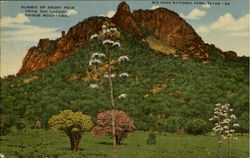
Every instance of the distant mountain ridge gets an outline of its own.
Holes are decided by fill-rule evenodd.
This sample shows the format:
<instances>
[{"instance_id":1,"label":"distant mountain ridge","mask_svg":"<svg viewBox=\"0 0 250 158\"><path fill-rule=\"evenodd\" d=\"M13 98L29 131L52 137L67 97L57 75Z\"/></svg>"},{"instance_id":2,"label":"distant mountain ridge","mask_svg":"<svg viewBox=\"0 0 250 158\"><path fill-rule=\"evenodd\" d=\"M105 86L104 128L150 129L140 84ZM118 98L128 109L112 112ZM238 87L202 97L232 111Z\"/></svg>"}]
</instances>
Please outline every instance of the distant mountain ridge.
<instances>
[{"instance_id":1,"label":"distant mountain ridge","mask_svg":"<svg viewBox=\"0 0 250 158\"><path fill-rule=\"evenodd\" d=\"M203 60L209 59L210 55L206 50L206 44L190 25L183 20L179 15L172 11L164 8L160 8L153 10L139 10L131 12L127 2L123 2L119 4L116 14L112 18L102 17L93 17L85 20L70 28L67 33L63 32L61 37L56 40L41 39L36 47L30 48L23 61L22 66L17 75L18 76L38 71L48 67L69 56L75 53L83 46L89 43L90 36L95 33L101 31L101 27L103 24L121 28L140 40L145 40L151 48L157 51L176 56L176 52L178 52L180 57L184 57L188 59L189 56L199 58ZM231 56L237 56L237 54L231 52Z\"/></svg>"}]
</instances>

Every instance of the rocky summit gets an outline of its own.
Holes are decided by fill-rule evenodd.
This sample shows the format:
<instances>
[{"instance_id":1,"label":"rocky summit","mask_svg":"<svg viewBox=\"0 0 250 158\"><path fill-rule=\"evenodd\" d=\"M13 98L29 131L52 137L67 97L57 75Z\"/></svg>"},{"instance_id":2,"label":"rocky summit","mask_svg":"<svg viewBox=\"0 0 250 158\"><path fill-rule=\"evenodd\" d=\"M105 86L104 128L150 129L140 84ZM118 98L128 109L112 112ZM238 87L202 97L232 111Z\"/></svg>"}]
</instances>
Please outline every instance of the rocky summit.
<instances>
[{"instance_id":1,"label":"rocky summit","mask_svg":"<svg viewBox=\"0 0 250 158\"><path fill-rule=\"evenodd\" d=\"M176 56L177 52L181 52L180 57L186 56L187 57L195 57L204 60L209 59L209 54L206 50L206 46L204 42L191 26L177 14L174 12L165 8L160 8L153 10L139 10L131 12L130 8L126 2L121 2L118 7L116 13L112 18L102 17L91 17L71 27L67 33L63 31L61 37L56 40L41 39L36 47L30 48L23 61L21 68L17 74L18 76L41 70L50 66L56 63L62 59L78 52L79 48L89 43L89 40L92 34L101 31L101 27L103 24L114 27L118 27L134 36L139 40L142 40L148 43L149 47L159 52ZM232 52L230 56L236 56Z\"/></svg>"}]
</instances>

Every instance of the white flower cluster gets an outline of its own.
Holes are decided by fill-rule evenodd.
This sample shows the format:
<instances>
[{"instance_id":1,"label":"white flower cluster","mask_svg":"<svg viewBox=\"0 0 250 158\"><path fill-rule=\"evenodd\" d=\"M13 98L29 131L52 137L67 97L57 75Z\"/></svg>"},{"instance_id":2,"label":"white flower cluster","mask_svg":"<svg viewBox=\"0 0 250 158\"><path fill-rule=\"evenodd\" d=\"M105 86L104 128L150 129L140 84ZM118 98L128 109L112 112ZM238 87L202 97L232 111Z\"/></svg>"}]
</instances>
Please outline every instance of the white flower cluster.
<instances>
[{"instance_id":1,"label":"white flower cluster","mask_svg":"<svg viewBox=\"0 0 250 158\"><path fill-rule=\"evenodd\" d=\"M128 56L121 56L118 58L118 62L120 62L129 61L129 60Z\"/></svg>"},{"instance_id":2,"label":"white flower cluster","mask_svg":"<svg viewBox=\"0 0 250 158\"><path fill-rule=\"evenodd\" d=\"M104 78L109 78L109 76L112 78L115 78L115 74L113 74L109 75L104 75Z\"/></svg>"},{"instance_id":3,"label":"white flower cluster","mask_svg":"<svg viewBox=\"0 0 250 158\"><path fill-rule=\"evenodd\" d=\"M97 52L95 54L94 52L91 56L91 58L89 62L89 66L98 65L102 64L102 61L99 59L95 59L98 58L102 58L106 57L105 54Z\"/></svg>"},{"instance_id":4,"label":"white flower cluster","mask_svg":"<svg viewBox=\"0 0 250 158\"><path fill-rule=\"evenodd\" d=\"M239 127L239 124L233 124L233 123L236 118L236 117L233 113L232 115L233 109L230 109L230 104L225 104L225 105L218 103L220 104L216 104L216 106L214 110L214 114L213 118L210 118L209 121L213 121L215 122L215 126L212 130L218 135L219 139L218 143L222 143L224 139L230 139L235 131L235 130L231 128L235 127ZM237 139L236 137L235 139Z\"/></svg>"},{"instance_id":5,"label":"white flower cluster","mask_svg":"<svg viewBox=\"0 0 250 158\"><path fill-rule=\"evenodd\" d=\"M113 47L120 47L121 46L119 42L115 42L109 39L103 41L103 45L107 45Z\"/></svg>"},{"instance_id":6,"label":"white flower cluster","mask_svg":"<svg viewBox=\"0 0 250 158\"><path fill-rule=\"evenodd\" d=\"M0 158L5 158L5 155L0 153Z\"/></svg>"},{"instance_id":7,"label":"white flower cluster","mask_svg":"<svg viewBox=\"0 0 250 158\"><path fill-rule=\"evenodd\" d=\"M102 64L102 61L98 59L91 59L89 62L89 66L98 65Z\"/></svg>"},{"instance_id":8,"label":"white flower cluster","mask_svg":"<svg viewBox=\"0 0 250 158\"><path fill-rule=\"evenodd\" d=\"M102 32L105 34L112 33L117 31L117 28L107 28L107 26L106 25L102 25Z\"/></svg>"},{"instance_id":9,"label":"white flower cluster","mask_svg":"<svg viewBox=\"0 0 250 158\"><path fill-rule=\"evenodd\" d=\"M130 77L129 76L129 74L125 72L123 74L122 72L119 76L119 77L124 78Z\"/></svg>"},{"instance_id":10,"label":"white flower cluster","mask_svg":"<svg viewBox=\"0 0 250 158\"><path fill-rule=\"evenodd\" d=\"M105 54L97 52L95 53L93 53L91 57L92 59L95 58L101 58L106 57Z\"/></svg>"},{"instance_id":11,"label":"white flower cluster","mask_svg":"<svg viewBox=\"0 0 250 158\"><path fill-rule=\"evenodd\" d=\"M118 96L118 99L122 99L127 98L127 94L122 94Z\"/></svg>"},{"instance_id":12,"label":"white flower cluster","mask_svg":"<svg viewBox=\"0 0 250 158\"><path fill-rule=\"evenodd\" d=\"M115 42L109 39L107 39L103 41L103 45L111 46L112 47L119 47L122 45L118 42ZM106 25L102 25L102 30L103 34L108 35L110 34L108 33L112 33L117 31L117 28L107 28L107 26Z\"/></svg>"},{"instance_id":13,"label":"white flower cluster","mask_svg":"<svg viewBox=\"0 0 250 158\"><path fill-rule=\"evenodd\" d=\"M109 28L110 32L116 32L117 30L117 28L110 28L110 30Z\"/></svg>"},{"instance_id":14,"label":"white flower cluster","mask_svg":"<svg viewBox=\"0 0 250 158\"><path fill-rule=\"evenodd\" d=\"M96 84L90 84L90 88L93 89L99 89L99 86Z\"/></svg>"},{"instance_id":15,"label":"white flower cluster","mask_svg":"<svg viewBox=\"0 0 250 158\"><path fill-rule=\"evenodd\" d=\"M107 27L106 25L102 25L102 28L103 30L108 28Z\"/></svg>"},{"instance_id":16,"label":"white flower cluster","mask_svg":"<svg viewBox=\"0 0 250 158\"><path fill-rule=\"evenodd\" d=\"M99 36L97 34L93 34L92 36L91 34L90 40L98 39Z\"/></svg>"},{"instance_id":17,"label":"white flower cluster","mask_svg":"<svg viewBox=\"0 0 250 158\"><path fill-rule=\"evenodd\" d=\"M103 45L108 45L113 46L115 42L111 40L108 39L103 41Z\"/></svg>"}]
</instances>

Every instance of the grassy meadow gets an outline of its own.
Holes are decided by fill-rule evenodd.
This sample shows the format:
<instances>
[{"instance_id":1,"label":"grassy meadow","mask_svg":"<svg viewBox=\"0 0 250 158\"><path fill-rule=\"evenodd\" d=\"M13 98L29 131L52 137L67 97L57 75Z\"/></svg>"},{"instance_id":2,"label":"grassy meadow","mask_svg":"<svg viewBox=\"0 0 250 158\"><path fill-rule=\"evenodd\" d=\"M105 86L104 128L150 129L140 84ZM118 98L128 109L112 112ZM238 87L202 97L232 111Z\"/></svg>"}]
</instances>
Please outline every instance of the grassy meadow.
<instances>
[{"instance_id":1,"label":"grassy meadow","mask_svg":"<svg viewBox=\"0 0 250 158\"><path fill-rule=\"evenodd\" d=\"M74 152L70 150L70 145L67 135L60 131L57 131L38 129L26 131L26 134L18 134L17 132L13 132L5 136L0 136L1 149L0 153L4 154L8 158L81 158L110 158L112 155L112 141L108 136L98 137L95 136L91 133L85 133L81 139L79 151ZM136 131L123 140L121 145L119 145L117 149L119 154L119 158L217 158L217 141L216 137L208 135L192 136L194 135L178 135L166 133L156 135L157 143L154 145L147 145L146 141L148 134L147 132ZM247 158L249 154L249 139L248 135L241 136L239 135L237 140L232 143L233 158ZM227 152L226 143L224 143L224 157L227 157Z\"/></svg>"}]
</instances>

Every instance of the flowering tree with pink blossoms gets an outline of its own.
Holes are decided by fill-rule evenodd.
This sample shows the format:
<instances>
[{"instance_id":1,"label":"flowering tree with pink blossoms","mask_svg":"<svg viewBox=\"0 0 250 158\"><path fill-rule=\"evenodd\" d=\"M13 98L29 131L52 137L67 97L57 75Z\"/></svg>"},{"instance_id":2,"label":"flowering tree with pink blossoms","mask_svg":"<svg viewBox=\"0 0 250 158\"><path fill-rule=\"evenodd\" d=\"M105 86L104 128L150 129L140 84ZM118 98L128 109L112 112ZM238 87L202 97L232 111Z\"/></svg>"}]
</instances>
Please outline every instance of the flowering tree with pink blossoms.
<instances>
[{"instance_id":1,"label":"flowering tree with pink blossoms","mask_svg":"<svg viewBox=\"0 0 250 158\"><path fill-rule=\"evenodd\" d=\"M121 143L121 139L125 137L131 132L134 130L135 130L135 128L133 120L129 118L127 114L124 112L119 110L115 110L114 112L115 120L115 136L116 144L120 144ZM92 132L97 136L110 135L112 135L112 111L110 110L101 113L97 115L97 126L93 128Z\"/></svg>"}]
</instances>

